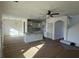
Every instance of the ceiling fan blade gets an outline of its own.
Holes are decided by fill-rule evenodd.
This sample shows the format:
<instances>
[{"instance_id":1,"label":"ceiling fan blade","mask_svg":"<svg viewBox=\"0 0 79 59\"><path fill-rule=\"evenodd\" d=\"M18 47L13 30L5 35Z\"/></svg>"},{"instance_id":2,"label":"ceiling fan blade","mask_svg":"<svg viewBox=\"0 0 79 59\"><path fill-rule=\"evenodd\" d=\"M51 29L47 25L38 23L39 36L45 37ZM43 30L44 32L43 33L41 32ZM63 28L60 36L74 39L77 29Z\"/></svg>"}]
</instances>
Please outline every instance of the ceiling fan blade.
<instances>
[{"instance_id":1,"label":"ceiling fan blade","mask_svg":"<svg viewBox=\"0 0 79 59\"><path fill-rule=\"evenodd\" d=\"M52 13L54 14L50 14L53 15L59 15L59 13Z\"/></svg>"}]
</instances>

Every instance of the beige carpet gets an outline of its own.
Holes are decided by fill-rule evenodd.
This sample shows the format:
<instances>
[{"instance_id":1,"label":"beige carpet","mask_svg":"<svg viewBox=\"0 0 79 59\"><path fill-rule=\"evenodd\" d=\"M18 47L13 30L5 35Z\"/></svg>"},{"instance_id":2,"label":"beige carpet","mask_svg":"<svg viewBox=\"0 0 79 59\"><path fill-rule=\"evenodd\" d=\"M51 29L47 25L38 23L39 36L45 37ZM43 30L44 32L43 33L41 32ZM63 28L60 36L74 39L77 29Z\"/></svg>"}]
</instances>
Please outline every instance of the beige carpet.
<instances>
[{"instance_id":1,"label":"beige carpet","mask_svg":"<svg viewBox=\"0 0 79 59\"><path fill-rule=\"evenodd\" d=\"M62 47L60 42L59 44L59 42L48 39L47 39L40 41L29 43L28 44L24 43L24 42L23 38L19 37L15 38L10 37L6 37L5 39L4 50L4 57L7 58L29 58L27 57L32 58L59 58L57 57L61 58L59 57L63 58L63 57L67 58L68 56L68 58L75 57L73 58L78 57L79 57L79 50L68 50L63 48L63 45Z\"/></svg>"}]
</instances>

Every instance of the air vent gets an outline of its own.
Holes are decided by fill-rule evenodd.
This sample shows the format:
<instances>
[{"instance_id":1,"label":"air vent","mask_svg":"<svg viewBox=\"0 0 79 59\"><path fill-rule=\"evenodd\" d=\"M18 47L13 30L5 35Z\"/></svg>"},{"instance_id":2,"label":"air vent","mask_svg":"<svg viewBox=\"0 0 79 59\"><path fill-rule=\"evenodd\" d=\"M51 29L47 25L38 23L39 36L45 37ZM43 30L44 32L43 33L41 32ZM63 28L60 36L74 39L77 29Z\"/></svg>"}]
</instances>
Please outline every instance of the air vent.
<instances>
[{"instance_id":1,"label":"air vent","mask_svg":"<svg viewBox=\"0 0 79 59\"><path fill-rule=\"evenodd\" d=\"M71 42L70 44L71 46L75 46L75 43Z\"/></svg>"}]
</instances>

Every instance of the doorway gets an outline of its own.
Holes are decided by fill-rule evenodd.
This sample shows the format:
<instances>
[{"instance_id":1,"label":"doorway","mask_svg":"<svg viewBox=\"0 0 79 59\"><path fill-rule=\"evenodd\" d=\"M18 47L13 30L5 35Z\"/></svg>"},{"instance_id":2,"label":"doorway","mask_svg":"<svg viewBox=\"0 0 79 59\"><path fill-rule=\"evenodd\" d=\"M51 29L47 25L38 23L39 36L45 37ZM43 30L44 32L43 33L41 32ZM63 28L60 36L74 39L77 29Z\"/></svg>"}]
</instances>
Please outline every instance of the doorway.
<instances>
[{"instance_id":1,"label":"doorway","mask_svg":"<svg viewBox=\"0 0 79 59\"><path fill-rule=\"evenodd\" d=\"M56 21L55 24L55 32L54 34L55 36L54 35L55 39L64 39L64 31L65 33L64 28L64 22L59 20L60 21Z\"/></svg>"}]
</instances>

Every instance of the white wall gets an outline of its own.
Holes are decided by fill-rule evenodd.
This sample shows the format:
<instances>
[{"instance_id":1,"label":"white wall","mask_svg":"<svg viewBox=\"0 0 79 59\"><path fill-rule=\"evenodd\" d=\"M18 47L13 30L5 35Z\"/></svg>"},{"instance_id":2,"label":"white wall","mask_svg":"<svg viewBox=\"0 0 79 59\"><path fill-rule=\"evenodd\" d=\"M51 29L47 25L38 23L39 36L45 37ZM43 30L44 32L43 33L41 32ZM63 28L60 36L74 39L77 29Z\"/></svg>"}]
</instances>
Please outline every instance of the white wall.
<instances>
[{"instance_id":1,"label":"white wall","mask_svg":"<svg viewBox=\"0 0 79 59\"><path fill-rule=\"evenodd\" d=\"M4 36L23 36L24 32L22 31L24 30L23 25L24 20L26 23L27 24L27 19L23 19L18 17L19 18L8 16L5 17L4 15L2 19L3 19L3 32ZM25 30L26 28L26 33L27 31L27 26L26 24Z\"/></svg>"},{"instance_id":2,"label":"white wall","mask_svg":"<svg viewBox=\"0 0 79 59\"><path fill-rule=\"evenodd\" d=\"M79 45L79 24L76 24L76 25L68 30L68 41L78 43Z\"/></svg>"},{"instance_id":3,"label":"white wall","mask_svg":"<svg viewBox=\"0 0 79 59\"><path fill-rule=\"evenodd\" d=\"M73 42L74 42L79 44L79 15L74 15L76 16L72 16L72 18L70 20L70 27L68 29L68 39L66 40Z\"/></svg>"},{"instance_id":4,"label":"white wall","mask_svg":"<svg viewBox=\"0 0 79 59\"><path fill-rule=\"evenodd\" d=\"M2 17L0 15L0 57L2 57Z\"/></svg>"},{"instance_id":5,"label":"white wall","mask_svg":"<svg viewBox=\"0 0 79 59\"><path fill-rule=\"evenodd\" d=\"M3 21L4 23L4 34L8 36L11 34L12 31L14 34L18 35L19 33L19 36L22 32L23 34L22 27L22 22L21 21L13 20L7 20L7 19ZM16 32L17 33L15 33L15 32Z\"/></svg>"}]
</instances>

